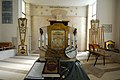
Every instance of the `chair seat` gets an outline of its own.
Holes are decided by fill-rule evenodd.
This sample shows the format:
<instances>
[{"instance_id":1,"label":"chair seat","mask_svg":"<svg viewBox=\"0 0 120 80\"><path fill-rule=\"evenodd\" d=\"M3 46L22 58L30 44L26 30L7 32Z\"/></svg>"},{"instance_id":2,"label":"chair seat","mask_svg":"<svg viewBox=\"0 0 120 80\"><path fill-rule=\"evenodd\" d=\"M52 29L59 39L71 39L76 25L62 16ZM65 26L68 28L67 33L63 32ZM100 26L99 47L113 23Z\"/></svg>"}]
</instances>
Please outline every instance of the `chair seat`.
<instances>
[{"instance_id":1,"label":"chair seat","mask_svg":"<svg viewBox=\"0 0 120 80\"><path fill-rule=\"evenodd\" d=\"M91 54L95 55L96 61L95 59L94 67L96 64L97 60L99 56L102 56L103 58L103 63L105 66L105 56L106 58L105 50L100 48L100 46L96 44L89 44L89 55L87 61L88 61Z\"/></svg>"}]
</instances>

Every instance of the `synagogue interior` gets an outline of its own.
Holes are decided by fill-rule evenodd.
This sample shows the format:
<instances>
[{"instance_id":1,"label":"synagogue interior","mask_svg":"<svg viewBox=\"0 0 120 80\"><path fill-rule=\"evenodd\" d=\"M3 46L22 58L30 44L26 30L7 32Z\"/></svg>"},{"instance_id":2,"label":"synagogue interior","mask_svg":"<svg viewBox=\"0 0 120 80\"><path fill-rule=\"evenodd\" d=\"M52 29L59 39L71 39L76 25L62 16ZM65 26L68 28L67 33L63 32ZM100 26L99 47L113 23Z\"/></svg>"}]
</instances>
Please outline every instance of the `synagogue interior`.
<instances>
[{"instance_id":1,"label":"synagogue interior","mask_svg":"<svg viewBox=\"0 0 120 80\"><path fill-rule=\"evenodd\" d=\"M0 0L0 80L120 80L120 32L120 0Z\"/></svg>"}]
</instances>

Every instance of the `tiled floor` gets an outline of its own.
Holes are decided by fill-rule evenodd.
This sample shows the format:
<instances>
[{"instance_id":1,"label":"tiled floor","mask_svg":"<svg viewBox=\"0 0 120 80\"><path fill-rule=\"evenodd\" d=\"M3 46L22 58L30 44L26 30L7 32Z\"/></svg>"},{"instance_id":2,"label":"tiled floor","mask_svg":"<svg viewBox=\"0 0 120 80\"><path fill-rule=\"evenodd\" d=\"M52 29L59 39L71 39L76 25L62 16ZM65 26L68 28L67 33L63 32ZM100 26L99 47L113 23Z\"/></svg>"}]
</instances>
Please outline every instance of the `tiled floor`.
<instances>
[{"instance_id":1,"label":"tiled floor","mask_svg":"<svg viewBox=\"0 0 120 80\"><path fill-rule=\"evenodd\" d=\"M34 62L38 59L38 56L33 56L29 55L31 56L16 56L12 57L2 60L0 60L0 80L23 80L26 75L32 66ZM102 75L103 76L99 78L95 76L93 75L95 74L88 73L88 75L90 79L91 80L120 80L120 64L116 63L113 62L108 59L106 59L106 65L104 66L102 62L102 59L100 58L97 63L95 67L100 69L102 70L106 70L106 72ZM85 52L79 52L77 56L77 59L81 61L80 62L82 65L87 64L94 64L95 58L94 60L94 56L91 56L89 61L88 62L86 61L87 57L88 54Z\"/></svg>"},{"instance_id":2,"label":"tiled floor","mask_svg":"<svg viewBox=\"0 0 120 80\"><path fill-rule=\"evenodd\" d=\"M30 69L34 63L38 58L38 56L13 56L15 57L11 57L3 60L0 60L0 80L23 80Z\"/></svg>"}]
</instances>

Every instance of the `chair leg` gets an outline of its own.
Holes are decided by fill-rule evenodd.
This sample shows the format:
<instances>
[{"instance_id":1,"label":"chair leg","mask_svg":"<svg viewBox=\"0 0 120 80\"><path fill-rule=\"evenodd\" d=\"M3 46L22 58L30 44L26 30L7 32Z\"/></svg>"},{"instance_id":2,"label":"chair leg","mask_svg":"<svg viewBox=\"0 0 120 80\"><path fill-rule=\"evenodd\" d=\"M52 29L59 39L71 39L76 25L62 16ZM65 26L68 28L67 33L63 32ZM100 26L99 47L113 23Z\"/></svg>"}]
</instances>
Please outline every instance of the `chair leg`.
<instances>
[{"instance_id":1,"label":"chair leg","mask_svg":"<svg viewBox=\"0 0 120 80\"><path fill-rule=\"evenodd\" d=\"M89 58L91 54L92 53L89 53L87 61L88 63Z\"/></svg>"},{"instance_id":2,"label":"chair leg","mask_svg":"<svg viewBox=\"0 0 120 80\"><path fill-rule=\"evenodd\" d=\"M103 56L103 63L105 66L105 56Z\"/></svg>"},{"instance_id":3,"label":"chair leg","mask_svg":"<svg viewBox=\"0 0 120 80\"><path fill-rule=\"evenodd\" d=\"M96 59L94 65L95 67L98 57L100 56L98 55L95 56Z\"/></svg>"}]
</instances>

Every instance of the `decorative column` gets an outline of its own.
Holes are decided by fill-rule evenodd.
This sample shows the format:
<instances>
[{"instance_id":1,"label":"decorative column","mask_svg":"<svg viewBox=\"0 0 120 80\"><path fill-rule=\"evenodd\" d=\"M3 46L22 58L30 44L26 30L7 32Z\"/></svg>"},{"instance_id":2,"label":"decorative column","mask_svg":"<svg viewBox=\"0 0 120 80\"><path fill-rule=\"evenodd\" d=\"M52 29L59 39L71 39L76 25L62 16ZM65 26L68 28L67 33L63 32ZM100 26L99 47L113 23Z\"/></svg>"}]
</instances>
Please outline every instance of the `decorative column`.
<instances>
[{"instance_id":1,"label":"decorative column","mask_svg":"<svg viewBox=\"0 0 120 80\"><path fill-rule=\"evenodd\" d=\"M19 18L18 21L19 30L20 40L20 45L18 45L18 55L28 55L27 50L27 45L25 45L26 35L27 23L27 19L25 18Z\"/></svg>"}]
</instances>

